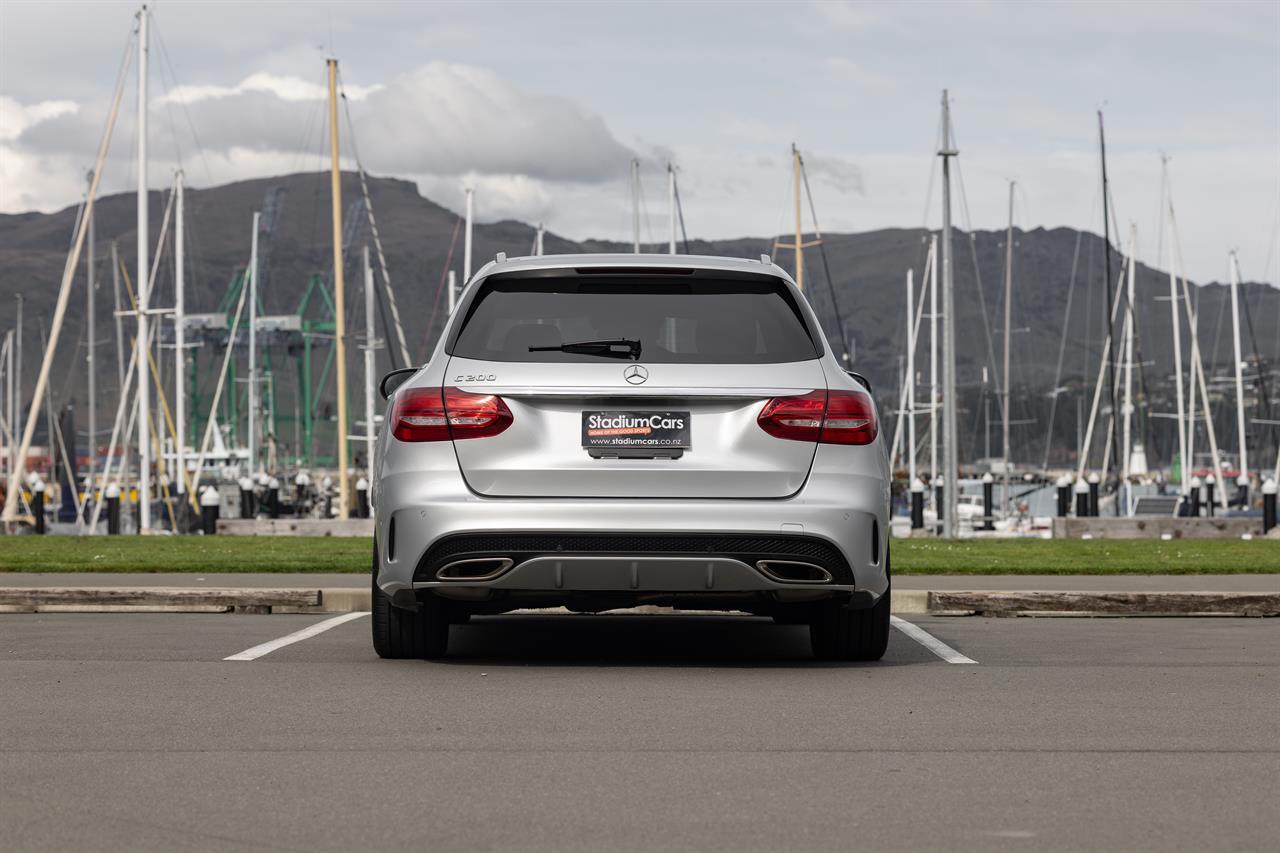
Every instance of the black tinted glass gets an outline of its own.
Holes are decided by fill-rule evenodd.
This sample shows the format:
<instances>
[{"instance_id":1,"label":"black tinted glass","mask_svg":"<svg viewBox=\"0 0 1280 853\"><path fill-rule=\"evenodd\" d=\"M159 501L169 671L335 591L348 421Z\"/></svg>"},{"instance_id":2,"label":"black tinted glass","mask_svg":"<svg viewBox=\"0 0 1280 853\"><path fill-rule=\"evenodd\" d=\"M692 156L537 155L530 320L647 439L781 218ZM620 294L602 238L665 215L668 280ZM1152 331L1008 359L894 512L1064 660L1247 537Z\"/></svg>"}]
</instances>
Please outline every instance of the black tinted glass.
<instances>
[{"instance_id":1,"label":"black tinted glass","mask_svg":"<svg viewBox=\"0 0 1280 853\"><path fill-rule=\"evenodd\" d=\"M640 341L641 361L653 363L782 363L816 358L819 354L788 291L780 280L657 280L632 277L621 279L567 276L563 278L495 279L485 284L472 302L451 354L472 359L519 362L599 362L605 359L593 354L528 350L532 347L548 347L592 341L624 339Z\"/></svg>"}]
</instances>

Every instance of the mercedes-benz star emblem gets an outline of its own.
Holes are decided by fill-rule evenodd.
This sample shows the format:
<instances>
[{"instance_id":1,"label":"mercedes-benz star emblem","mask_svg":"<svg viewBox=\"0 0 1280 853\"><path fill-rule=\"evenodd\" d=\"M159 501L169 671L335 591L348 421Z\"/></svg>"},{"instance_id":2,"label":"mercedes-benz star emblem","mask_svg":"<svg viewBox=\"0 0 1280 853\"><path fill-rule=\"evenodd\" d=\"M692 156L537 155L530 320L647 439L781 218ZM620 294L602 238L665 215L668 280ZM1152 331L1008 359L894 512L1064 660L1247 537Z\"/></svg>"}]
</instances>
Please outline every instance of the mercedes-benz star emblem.
<instances>
[{"instance_id":1,"label":"mercedes-benz star emblem","mask_svg":"<svg viewBox=\"0 0 1280 853\"><path fill-rule=\"evenodd\" d=\"M630 365L624 371L624 379L629 383L635 385L641 384L648 380L649 374L646 368L639 365Z\"/></svg>"}]
</instances>

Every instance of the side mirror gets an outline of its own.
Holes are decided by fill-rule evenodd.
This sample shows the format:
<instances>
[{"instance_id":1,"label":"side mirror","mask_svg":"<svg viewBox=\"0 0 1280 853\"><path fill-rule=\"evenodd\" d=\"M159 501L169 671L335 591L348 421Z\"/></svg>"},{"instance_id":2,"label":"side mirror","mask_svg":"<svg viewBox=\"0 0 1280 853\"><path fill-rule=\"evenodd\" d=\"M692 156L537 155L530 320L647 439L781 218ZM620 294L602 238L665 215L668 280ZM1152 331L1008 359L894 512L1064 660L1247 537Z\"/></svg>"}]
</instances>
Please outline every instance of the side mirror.
<instances>
[{"instance_id":1,"label":"side mirror","mask_svg":"<svg viewBox=\"0 0 1280 853\"><path fill-rule=\"evenodd\" d=\"M407 367L391 371L382 378L379 383L379 393L385 402L398 388L418 372L419 367Z\"/></svg>"}]
</instances>

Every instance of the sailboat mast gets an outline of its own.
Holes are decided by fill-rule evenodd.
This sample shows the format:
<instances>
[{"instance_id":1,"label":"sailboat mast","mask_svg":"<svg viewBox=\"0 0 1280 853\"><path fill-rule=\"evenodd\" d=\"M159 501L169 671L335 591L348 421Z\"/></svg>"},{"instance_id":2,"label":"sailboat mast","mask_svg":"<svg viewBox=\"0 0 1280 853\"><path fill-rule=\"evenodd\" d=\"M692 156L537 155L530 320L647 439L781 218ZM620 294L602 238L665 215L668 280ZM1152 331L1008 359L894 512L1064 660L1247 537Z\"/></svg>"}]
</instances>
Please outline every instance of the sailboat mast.
<instances>
[{"instance_id":1,"label":"sailboat mast","mask_svg":"<svg viewBox=\"0 0 1280 853\"><path fill-rule=\"evenodd\" d=\"M914 270L909 268L906 277L907 308L906 321L907 325L906 390L905 408L907 420L908 485L915 482L916 477L915 380L915 351L916 337L915 333Z\"/></svg>"},{"instance_id":2,"label":"sailboat mast","mask_svg":"<svg viewBox=\"0 0 1280 853\"><path fill-rule=\"evenodd\" d=\"M369 258L369 250L367 244L363 249L365 332L364 372L365 443L365 462L368 475L372 476L373 470L375 405L374 400L376 347L378 343L375 337L374 314L374 280L373 271Z\"/></svg>"},{"instance_id":3,"label":"sailboat mast","mask_svg":"<svg viewBox=\"0 0 1280 853\"><path fill-rule=\"evenodd\" d=\"M6 482L14 469L13 458L16 451L15 444L13 437L17 430L14 425L15 415L13 372L14 368L14 330L10 329L5 332L2 354L5 380L3 404L4 408L5 434L1 437L5 438L5 453L4 457Z\"/></svg>"},{"instance_id":4,"label":"sailboat mast","mask_svg":"<svg viewBox=\"0 0 1280 853\"><path fill-rule=\"evenodd\" d=\"M249 473L251 477L258 466L258 450L259 398L256 335L258 291L258 244L260 225L260 212L254 212L252 219L251 252L246 285L249 289L248 370L248 457ZM339 388L346 388L340 381Z\"/></svg>"},{"instance_id":5,"label":"sailboat mast","mask_svg":"<svg viewBox=\"0 0 1280 853\"><path fill-rule=\"evenodd\" d=\"M179 169L175 176L176 206L175 239L174 255L175 259L175 306L174 321L175 369L174 387L175 395L175 466L177 470L177 492L184 495L186 486L186 464L185 453L187 424L186 411L185 367L185 256L184 173Z\"/></svg>"},{"instance_id":6,"label":"sailboat mast","mask_svg":"<svg viewBox=\"0 0 1280 853\"><path fill-rule=\"evenodd\" d=\"M939 440L938 405L940 389L939 381L938 298L938 244L937 235L933 234L930 240L929 260L930 274L930 412L930 477L931 483L935 482L938 475L938 446Z\"/></svg>"},{"instance_id":7,"label":"sailboat mast","mask_svg":"<svg viewBox=\"0 0 1280 853\"><path fill-rule=\"evenodd\" d=\"M13 386L11 390L11 403L9 416L10 438L8 444L10 456L8 472L11 477L17 469L18 448L16 439L19 433L19 423L23 421L22 352L24 295L20 293L16 295L16 322L13 331L12 357L14 362L10 365L10 372L13 378Z\"/></svg>"},{"instance_id":8,"label":"sailboat mast","mask_svg":"<svg viewBox=\"0 0 1280 853\"><path fill-rule=\"evenodd\" d=\"M7 433L5 439L6 453L5 457L6 467L5 472L6 478L10 477L15 469L16 445L14 438L17 431L16 423L14 373L14 358L15 330L10 329L5 334L4 354L5 358L5 417Z\"/></svg>"},{"instance_id":9,"label":"sailboat mast","mask_svg":"<svg viewBox=\"0 0 1280 853\"><path fill-rule=\"evenodd\" d=\"M1134 313L1136 261L1136 225L1131 225L1129 243L1127 251L1126 298L1123 344L1124 394L1122 407L1123 427L1122 457L1119 459L1122 473L1122 485L1127 486L1130 477L1133 473L1132 460L1134 449L1132 431L1135 408L1133 402L1133 380L1135 327L1136 317Z\"/></svg>"},{"instance_id":10,"label":"sailboat mast","mask_svg":"<svg viewBox=\"0 0 1280 853\"><path fill-rule=\"evenodd\" d=\"M147 373L149 362L149 337L148 318L150 283L147 169L148 52L148 8L143 4L139 13L137 128L137 257L135 277L138 292L137 307L137 347L139 356L136 360L137 404L139 471L139 532L148 531L151 526L150 486L151 466L150 378Z\"/></svg>"},{"instance_id":11,"label":"sailboat mast","mask_svg":"<svg viewBox=\"0 0 1280 853\"><path fill-rule=\"evenodd\" d=\"M795 276L797 285L800 290L804 290L804 280L802 216L802 178L800 154L796 145L793 142L792 147L795 218Z\"/></svg>"},{"instance_id":12,"label":"sailboat mast","mask_svg":"<svg viewBox=\"0 0 1280 853\"><path fill-rule=\"evenodd\" d=\"M1180 468L1180 494L1185 495L1189 493L1190 463L1188 456L1188 439L1185 409L1182 354L1181 349L1180 313L1178 305L1177 280L1174 263L1174 249L1172 221L1171 217L1166 219L1166 242L1169 248L1169 291L1175 367L1175 378Z\"/></svg>"},{"instance_id":13,"label":"sailboat mast","mask_svg":"<svg viewBox=\"0 0 1280 853\"><path fill-rule=\"evenodd\" d=\"M673 164L668 163L667 167L668 175L668 197L669 219L669 243L668 252L674 256L677 252L676 245L677 231L676 178Z\"/></svg>"},{"instance_id":14,"label":"sailboat mast","mask_svg":"<svg viewBox=\"0 0 1280 853\"><path fill-rule=\"evenodd\" d=\"M1104 231L1106 305L1110 306L1113 300L1112 257L1110 236L1109 196L1104 125L1102 110L1097 110L1100 151ZM1109 395L1112 413L1110 439L1115 446L1119 446L1119 422L1115 414L1117 410L1117 399L1114 355L1109 355L1109 362L1107 367ZM1114 341L1113 313L1107 313L1107 336ZM1104 457L1103 481L1109 480L1109 465ZM1119 515L1119 502L1115 508Z\"/></svg>"},{"instance_id":15,"label":"sailboat mast","mask_svg":"<svg viewBox=\"0 0 1280 853\"><path fill-rule=\"evenodd\" d=\"M1009 182L1008 224L1006 238L1005 281L1003 329L1003 378L1001 391L1002 403L1002 450L1003 462L1001 507L1003 512L1007 511L1010 492L1010 388L1011 323L1014 201L1016 181Z\"/></svg>"},{"instance_id":16,"label":"sailboat mast","mask_svg":"<svg viewBox=\"0 0 1280 853\"><path fill-rule=\"evenodd\" d=\"M639 254L641 250L640 241L640 191L639 160L634 158L631 162L631 187L632 221L633 253Z\"/></svg>"},{"instance_id":17,"label":"sailboat mast","mask_svg":"<svg viewBox=\"0 0 1280 853\"><path fill-rule=\"evenodd\" d=\"M942 90L942 147L938 154L942 159L943 184L942 191L943 210L942 216L943 360L943 440L944 462L943 534L945 538L953 538L958 530L956 515L958 502L959 470L957 423L956 370L956 339L954 286L952 254L951 215L950 159L959 153L952 146L948 97L948 90Z\"/></svg>"},{"instance_id":18,"label":"sailboat mast","mask_svg":"<svg viewBox=\"0 0 1280 853\"><path fill-rule=\"evenodd\" d=\"M463 280L464 287L471 277L472 267L472 250L474 207L474 189L469 187L465 189L464 243Z\"/></svg>"},{"instance_id":19,"label":"sailboat mast","mask_svg":"<svg viewBox=\"0 0 1280 853\"><path fill-rule=\"evenodd\" d=\"M334 288L337 408L338 420L337 428L339 495L339 519L347 519L349 515L348 449L347 372L345 338L345 294L343 260L341 195L337 95L337 60L331 57L327 60L328 70L331 163L332 241L334 273Z\"/></svg>"},{"instance_id":20,"label":"sailboat mast","mask_svg":"<svg viewBox=\"0 0 1280 853\"><path fill-rule=\"evenodd\" d=\"M1245 417L1243 383L1243 363L1241 345L1238 290L1240 279L1237 254L1233 249L1229 257L1230 293L1231 297L1234 367L1239 456L1239 474L1247 478L1249 473L1247 449L1247 427ZM1225 481L1222 490L1226 491Z\"/></svg>"},{"instance_id":21,"label":"sailboat mast","mask_svg":"<svg viewBox=\"0 0 1280 853\"><path fill-rule=\"evenodd\" d=\"M86 295L86 357L88 408L87 417L89 462L87 482L89 495L93 495L93 480L96 469L97 456L96 449L96 367L95 363L96 347L95 303L96 290L95 271L95 213L90 207L87 211L88 219L88 237L86 251L87 290ZM87 179L92 187L93 175L91 171Z\"/></svg>"}]
</instances>

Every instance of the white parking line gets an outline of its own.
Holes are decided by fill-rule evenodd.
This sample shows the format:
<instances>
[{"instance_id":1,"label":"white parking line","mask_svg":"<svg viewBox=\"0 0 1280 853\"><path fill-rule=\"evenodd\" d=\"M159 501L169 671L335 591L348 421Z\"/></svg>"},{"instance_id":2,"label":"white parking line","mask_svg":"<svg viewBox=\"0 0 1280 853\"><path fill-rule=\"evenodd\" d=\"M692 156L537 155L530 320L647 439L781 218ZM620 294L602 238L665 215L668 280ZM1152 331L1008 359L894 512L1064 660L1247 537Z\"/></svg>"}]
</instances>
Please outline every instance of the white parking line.
<instances>
[{"instance_id":1,"label":"white parking line","mask_svg":"<svg viewBox=\"0 0 1280 853\"><path fill-rule=\"evenodd\" d=\"M901 632L930 651L945 662L953 664L977 664L978 662L960 653L916 625L896 616L890 616L891 624Z\"/></svg>"},{"instance_id":2,"label":"white parking line","mask_svg":"<svg viewBox=\"0 0 1280 853\"><path fill-rule=\"evenodd\" d=\"M250 648L242 652L226 657L223 661L250 661L255 660L281 648L308 639L347 622L370 615L368 611L346 613L316 623L298 631Z\"/></svg>"}]
</instances>

